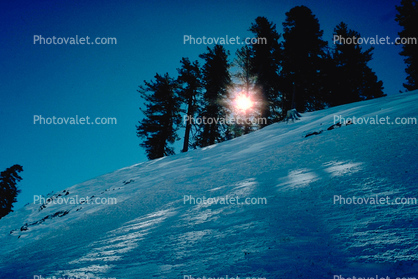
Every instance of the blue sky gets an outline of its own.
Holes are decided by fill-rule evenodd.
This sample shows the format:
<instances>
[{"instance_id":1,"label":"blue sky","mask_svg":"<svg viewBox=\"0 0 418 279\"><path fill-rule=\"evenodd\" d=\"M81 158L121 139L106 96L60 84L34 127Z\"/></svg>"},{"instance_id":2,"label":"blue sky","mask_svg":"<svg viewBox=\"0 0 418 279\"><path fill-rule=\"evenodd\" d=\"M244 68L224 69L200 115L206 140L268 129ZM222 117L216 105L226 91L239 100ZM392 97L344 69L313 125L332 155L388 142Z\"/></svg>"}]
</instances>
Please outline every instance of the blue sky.
<instances>
[{"instance_id":1,"label":"blue sky","mask_svg":"<svg viewBox=\"0 0 418 279\"><path fill-rule=\"evenodd\" d=\"M33 200L33 196L61 190L94 177L146 160L144 150L139 147L140 140L136 135L135 125L143 117L138 108L142 102L136 90L145 80L149 81L157 73L176 76L181 57L188 57L192 60L198 59L198 55L206 51L206 45L183 45L183 35L197 37L252 36L248 29L257 16L264 16L277 25L277 30L281 34L286 12L296 5L307 5L318 18L326 40L331 42L333 28L342 20L363 36L389 36L394 39L400 29L394 20L399 0L361 1L301 1L293 0L271 1L98 1L2 1L0 5L0 131L0 171L16 163L22 165L24 169L19 187L22 191L15 206L15 210ZM376 45L370 65L384 83L385 93L397 95L405 79L403 58L398 54L401 48L393 45ZM117 117L117 125L33 125L34 114L45 117ZM118 40L116 45L41 45L33 43L34 35L46 37L113 37ZM226 47L233 54L238 47L230 45Z\"/></svg>"}]
</instances>

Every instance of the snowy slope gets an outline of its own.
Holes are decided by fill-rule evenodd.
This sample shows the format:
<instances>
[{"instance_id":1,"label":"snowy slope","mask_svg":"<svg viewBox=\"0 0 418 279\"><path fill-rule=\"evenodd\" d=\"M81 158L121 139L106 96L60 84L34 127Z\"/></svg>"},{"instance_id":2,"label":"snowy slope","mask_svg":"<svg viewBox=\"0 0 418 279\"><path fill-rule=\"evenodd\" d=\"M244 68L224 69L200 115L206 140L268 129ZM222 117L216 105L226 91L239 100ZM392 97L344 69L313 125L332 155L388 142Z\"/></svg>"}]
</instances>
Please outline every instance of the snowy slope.
<instances>
[{"instance_id":1,"label":"snowy slope","mask_svg":"<svg viewBox=\"0 0 418 279\"><path fill-rule=\"evenodd\" d=\"M344 277L406 276L418 277L418 204L340 204L334 202L335 196L368 198L389 196L392 201L397 197L418 197L417 125L345 125L328 130L333 124L335 114L345 117L418 117L418 93L414 92L341 106L305 114L295 123L278 123L237 139L186 153L134 165L74 186L48 196L54 200L86 197L93 198L117 198L117 204L33 204L28 205L0 220L0 278L31 278L57 276L72 276L76 278L197 278L201 277L278 278L335 278L335 274ZM247 198L265 198L268 204L191 204L183 201L185 196L222 198L227 197L239 197L241 203Z\"/></svg>"}]
</instances>

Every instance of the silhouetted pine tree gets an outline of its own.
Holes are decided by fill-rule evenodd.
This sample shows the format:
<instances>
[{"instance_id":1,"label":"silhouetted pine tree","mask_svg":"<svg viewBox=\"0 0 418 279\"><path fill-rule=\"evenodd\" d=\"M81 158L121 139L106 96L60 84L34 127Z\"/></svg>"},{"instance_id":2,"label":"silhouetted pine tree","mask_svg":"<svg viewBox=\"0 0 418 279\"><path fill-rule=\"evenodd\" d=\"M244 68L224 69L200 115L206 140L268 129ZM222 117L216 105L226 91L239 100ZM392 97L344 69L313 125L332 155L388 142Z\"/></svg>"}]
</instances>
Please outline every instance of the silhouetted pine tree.
<instances>
[{"instance_id":1,"label":"silhouetted pine tree","mask_svg":"<svg viewBox=\"0 0 418 279\"><path fill-rule=\"evenodd\" d=\"M226 119L227 115L226 106L225 102L228 94L228 88L231 83L231 79L229 71L230 65L228 61L228 57L229 53L220 45L215 45L212 49L208 47L207 52L198 56L205 61L202 69L204 89L202 110L200 110L199 114L202 124L201 124L195 138L195 146L204 147L216 143L226 141L227 125L220 123L216 123L217 120L222 119Z\"/></svg>"},{"instance_id":2,"label":"silhouetted pine tree","mask_svg":"<svg viewBox=\"0 0 418 279\"><path fill-rule=\"evenodd\" d=\"M320 109L324 107L324 94L323 90L324 84L324 60L326 56L326 52L327 42L322 39L323 32L320 28L319 21L308 7L304 6L296 6L286 13L286 18L283 24L284 29L282 46L283 48L283 59L281 75L282 83L282 89L284 97L284 112L294 107L299 111L310 111Z\"/></svg>"},{"instance_id":3,"label":"silhouetted pine tree","mask_svg":"<svg viewBox=\"0 0 418 279\"><path fill-rule=\"evenodd\" d=\"M259 103L261 104L260 109L260 117L267 119L267 124L263 124L263 126L276 122L282 117L279 88L279 78L278 73L280 65L281 53L280 45L278 41L280 37L276 29L276 25L268 21L268 19L264 17L257 17L254 24L253 22L249 30L254 34L254 38L258 38L258 43L250 45L250 48L252 52L251 67L252 75L256 80L256 87L260 94Z\"/></svg>"},{"instance_id":4,"label":"silhouetted pine tree","mask_svg":"<svg viewBox=\"0 0 418 279\"><path fill-rule=\"evenodd\" d=\"M181 68L177 69L179 74L178 81L180 87L179 94L182 102L187 106L187 110L186 115L188 120L185 124L185 133L183 147L182 152L187 152L189 147L189 146L193 146L190 142L190 134L193 126L193 122L192 120L196 115L198 108L198 102L201 97L203 85L202 84L202 76L198 61L191 63L188 58L182 58L181 62Z\"/></svg>"},{"instance_id":5,"label":"silhouetted pine tree","mask_svg":"<svg viewBox=\"0 0 418 279\"><path fill-rule=\"evenodd\" d=\"M253 49L247 45L244 46L236 51L236 57L234 61L234 66L238 66L238 72L233 76L238 79L238 83L234 86L239 90L238 95L243 95L250 99L254 102L254 107L249 111L241 112L236 110L237 117L245 120L245 124L239 124L237 122L231 130L231 133L235 134L235 137L251 132L253 128L250 122L250 117L259 117L261 116L256 114L262 109L255 105L260 105L259 98L257 95L255 88L255 83L256 79L253 73L252 62L254 55Z\"/></svg>"},{"instance_id":6,"label":"silhouetted pine tree","mask_svg":"<svg viewBox=\"0 0 418 279\"><path fill-rule=\"evenodd\" d=\"M333 51L333 59L335 68L330 71L334 73L332 78L329 82L333 83L333 91L329 98L329 104L333 106L384 96L383 91L383 82L378 80L375 74L367 64L372 58L373 47L365 50L358 44L352 43L348 44L337 42ZM342 38L360 38L360 34L353 30L349 29L345 23L341 22L334 30L334 36L338 36Z\"/></svg>"},{"instance_id":7,"label":"silhouetted pine tree","mask_svg":"<svg viewBox=\"0 0 418 279\"><path fill-rule=\"evenodd\" d=\"M363 73L363 85L361 93L361 97L364 101L365 100L386 96L387 95L383 93L384 86L383 88L383 83L380 79L379 81L377 75L372 70L370 67L366 66Z\"/></svg>"},{"instance_id":8,"label":"silhouetted pine tree","mask_svg":"<svg viewBox=\"0 0 418 279\"><path fill-rule=\"evenodd\" d=\"M333 50L327 47L324 57L321 61L322 74L321 79L321 91L320 89L322 99L326 107L330 106L332 101L333 94L338 91L338 84L335 82L338 81L340 77L338 76L336 64L333 57L334 55Z\"/></svg>"},{"instance_id":9,"label":"silhouetted pine tree","mask_svg":"<svg viewBox=\"0 0 418 279\"><path fill-rule=\"evenodd\" d=\"M174 149L168 145L179 139L176 132L181 123L180 106L180 101L177 95L178 84L166 73L164 76L157 74L155 76L155 81L148 82L144 81L145 85L140 87L138 91L145 101L146 110L140 109L146 117L137 125L137 136L146 140L139 145L146 149L148 159L154 159L174 154Z\"/></svg>"},{"instance_id":10,"label":"silhouetted pine tree","mask_svg":"<svg viewBox=\"0 0 418 279\"><path fill-rule=\"evenodd\" d=\"M398 33L401 38L414 38L418 40L418 0L402 0L400 6L396 6L398 13L396 16L396 20L403 29L403 30ZM405 44L402 47L402 51L399 53L406 58L404 60L407 66L406 70L405 70L408 75L407 78L407 82L402 85L409 91L413 90L418 89L418 47L417 40L415 43Z\"/></svg>"},{"instance_id":11,"label":"silhouetted pine tree","mask_svg":"<svg viewBox=\"0 0 418 279\"><path fill-rule=\"evenodd\" d=\"M23 179L17 174L23 170L22 166L16 164L11 167L0 173L0 219L5 216L11 212L13 212L12 207L13 209L13 203L17 202L16 196L22 191L16 188L16 183Z\"/></svg>"}]
</instances>

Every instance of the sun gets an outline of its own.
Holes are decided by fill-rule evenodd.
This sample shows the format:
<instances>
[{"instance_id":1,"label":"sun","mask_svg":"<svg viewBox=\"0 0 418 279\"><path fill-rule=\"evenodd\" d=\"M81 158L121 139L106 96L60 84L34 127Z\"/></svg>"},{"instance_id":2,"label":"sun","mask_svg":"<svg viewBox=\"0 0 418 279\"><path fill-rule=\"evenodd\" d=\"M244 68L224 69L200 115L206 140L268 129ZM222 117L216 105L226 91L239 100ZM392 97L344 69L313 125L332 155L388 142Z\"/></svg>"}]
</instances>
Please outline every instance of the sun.
<instances>
[{"instance_id":1,"label":"sun","mask_svg":"<svg viewBox=\"0 0 418 279\"><path fill-rule=\"evenodd\" d=\"M235 100L235 106L238 110L245 111L249 109L253 106L253 102L252 101L248 96L244 95L238 95Z\"/></svg>"}]
</instances>

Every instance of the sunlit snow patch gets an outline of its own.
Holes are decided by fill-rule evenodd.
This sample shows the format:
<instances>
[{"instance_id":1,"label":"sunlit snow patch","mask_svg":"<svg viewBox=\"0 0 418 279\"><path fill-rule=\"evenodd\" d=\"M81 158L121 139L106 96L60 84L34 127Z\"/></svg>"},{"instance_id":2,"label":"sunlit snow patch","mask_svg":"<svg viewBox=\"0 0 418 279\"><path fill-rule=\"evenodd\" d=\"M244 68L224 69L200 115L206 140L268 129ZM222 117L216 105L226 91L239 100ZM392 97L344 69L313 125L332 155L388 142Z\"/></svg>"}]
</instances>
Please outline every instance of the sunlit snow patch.
<instances>
[{"instance_id":1,"label":"sunlit snow patch","mask_svg":"<svg viewBox=\"0 0 418 279\"><path fill-rule=\"evenodd\" d=\"M126 253L130 252L138 247L140 241L144 240L145 236L149 234L151 230L162 223L167 218L175 214L173 211L167 210L161 210L130 221L123 226L110 232L103 238L94 242L90 246L91 252L90 252L78 259L69 262L69 264L80 266L84 265L84 262L103 262L107 263L121 260ZM70 270L61 271L60 274L71 276L76 276L76 278L88 275L88 272L101 273L107 272L112 266L107 265L103 266L97 264L89 267L77 268ZM94 269L89 268L94 266Z\"/></svg>"},{"instance_id":2,"label":"sunlit snow patch","mask_svg":"<svg viewBox=\"0 0 418 279\"><path fill-rule=\"evenodd\" d=\"M61 277L63 275L70 277L79 278L96 278L95 274L99 273L103 274L109 271L114 266L108 265L92 265L90 266L84 267L76 269L69 271L63 271L59 272Z\"/></svg>"},{"instance_id":3,"label":"sunlit snow patch","mask_svg":"<svg viewBox=\"0 0 418 279\"><path fill-rule=\"evenodd\" d=\"M232 193L229 195L233 195L245 198L249 197L250 195L253 191L257 184L254 177L249 179L246 179L242 181L238 182L236 187L234 187Z\"/></svg>"},{"instance_id":4,"label":"sunlit snow patch","mask_svg":"<svg viewBox=\"0 0 418 279\"><path fill-rule=\"evenodd\" d=\"M283 190L288 190L306 187L307 186L311 183L320 179L315 173L310 170L306 169L297 169L299 170L294 170L289 172L288 176L285 179L285 181L276 186L280 188Z\"/></svg>"},{"instance_id":5,"label":"sunlit snow patch","mask_svg":"<svg viewBox=\"0 0 418 279\"><path fill-rule=\"evenodd\" d=\"M361 168L362 163L342 162L329 162L323 165L327 167L327 168L323 169L327 172L331 174L331 176L342 176L348 174L354 173L359 171Z\"/></svg>"}]
</instances>

